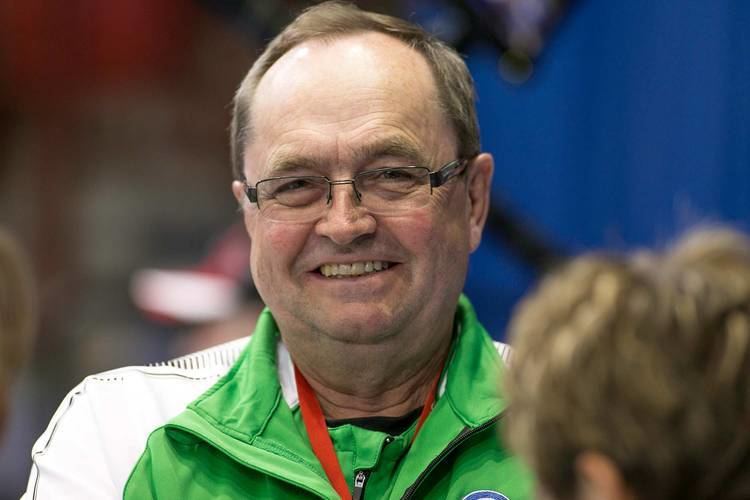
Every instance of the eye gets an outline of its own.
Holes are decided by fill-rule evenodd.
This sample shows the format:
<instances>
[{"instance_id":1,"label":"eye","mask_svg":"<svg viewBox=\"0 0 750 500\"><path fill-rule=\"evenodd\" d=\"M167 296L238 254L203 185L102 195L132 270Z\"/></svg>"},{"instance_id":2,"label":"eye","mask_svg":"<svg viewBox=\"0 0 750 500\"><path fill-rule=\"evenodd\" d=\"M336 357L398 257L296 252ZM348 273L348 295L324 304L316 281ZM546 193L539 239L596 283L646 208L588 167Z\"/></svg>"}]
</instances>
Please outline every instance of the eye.
<instances>
[{"instance_id":1,"label":"eye","mask_svg":"<svg viewBox=\"0 0 750 500\"><path fill-rule=\"evenodd\" d=\"M288 207L299 207L308 206L324 199L327 191L327 179L320 177L284 177L268 179L261 182L258 187L259 191L259 198L264 202L270 202Z\"/></svg>"},{"instance_id":2,"label":"eye","mask_svg":"<svg viewBox=\"0 0 750 500\"><path fill-rule=\"evenodd\" d=\"M274 191L274 195L279 195L296 191L302 190L313 187L314 185L310 180L302 178L296 178L294 179L289 179L278 183L275 187Z\"/></svg>"},{"instance_id":3,"label":"eye","mask_svg":"<svg viewBox=\"0 0 750 500\"><path fill-rule=\"evenodd\" d=\"M422 186L429 186L427 181L429 173L428 169L420 167L396 167L390 168L386 167L370 171L363 172L358 179L358 187L362 192L364 197L376 197L385 200L392 200L421 192Z\"/></svg>"},{"instance_id":4,"label":"eye","mask_svg":"<svg viewBox=\"0 0 750 500\"><path fill-rule=\"evenodd\" d=\"M391 169L386 169L378 170L375 179L379 181L406 182L410 182L418 178L417 172L411 169L401 168L393 168Z\"/></svg>"}]
</instances>

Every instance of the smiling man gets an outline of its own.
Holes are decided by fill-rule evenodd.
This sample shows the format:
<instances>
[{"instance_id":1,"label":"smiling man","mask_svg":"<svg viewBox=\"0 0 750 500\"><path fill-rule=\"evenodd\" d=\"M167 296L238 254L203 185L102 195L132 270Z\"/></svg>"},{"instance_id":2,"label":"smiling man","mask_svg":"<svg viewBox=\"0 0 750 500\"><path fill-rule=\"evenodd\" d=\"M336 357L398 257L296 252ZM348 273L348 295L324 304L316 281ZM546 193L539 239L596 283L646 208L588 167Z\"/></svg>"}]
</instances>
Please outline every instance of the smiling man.
<instances>
[{"instance_id":1,"label":"smiling man","mask_svg":"<svg viewBox=\"0 0 750 500\"><path fill-rule=\"evenodd\" d=\"M146 407L153 416L139 417L137 427L154 432L128 440L128 459L103 471L126 498L391 498L526 499L527 476L495 440L505 407L494 386L502 366L502 345L495 345L478 322L467 299L462 294L470 253L478 247L488 210L493 159L480 151L471 77L461 58L451 49L410 23L338 3L325 3L307 10L270 43L240 86L235 99L232 141L235 180L231 188L240 205L251 242L250 267L255 285L267 306L248 344L223 371L206 360L226 357L226 348L175 363L163 371L116 372L130 384L150 387L146 397L134 387L132 407ZM30 491L55 470L53 430L39 440ZM112 393L90 379L83 393ZM156 382L164 374L182 377L176 382ZM121 442L101 452L110 457Z\"/></svg>"}]
</instances>

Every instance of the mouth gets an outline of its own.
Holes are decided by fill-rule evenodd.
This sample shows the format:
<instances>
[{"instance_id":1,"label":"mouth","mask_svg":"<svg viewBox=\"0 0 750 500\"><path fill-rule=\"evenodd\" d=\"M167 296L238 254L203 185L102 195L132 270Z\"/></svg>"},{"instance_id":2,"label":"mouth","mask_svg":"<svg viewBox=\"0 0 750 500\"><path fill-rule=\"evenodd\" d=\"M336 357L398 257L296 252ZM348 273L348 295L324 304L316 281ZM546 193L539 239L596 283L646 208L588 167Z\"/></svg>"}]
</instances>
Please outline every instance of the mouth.
<instances>
[{"instance_id":1,"label":"mouth","mask_svg":"<svg viewBox=\"0 0 750 500\"><path fill-rule=\"evenodd\" d=\"M386 261L364 261L355 263L339 264L324 264L317 269L322 276L329 278L337 278L354 277L377 273L386 270L394 264Z\"/></svg>"}]
</instances>

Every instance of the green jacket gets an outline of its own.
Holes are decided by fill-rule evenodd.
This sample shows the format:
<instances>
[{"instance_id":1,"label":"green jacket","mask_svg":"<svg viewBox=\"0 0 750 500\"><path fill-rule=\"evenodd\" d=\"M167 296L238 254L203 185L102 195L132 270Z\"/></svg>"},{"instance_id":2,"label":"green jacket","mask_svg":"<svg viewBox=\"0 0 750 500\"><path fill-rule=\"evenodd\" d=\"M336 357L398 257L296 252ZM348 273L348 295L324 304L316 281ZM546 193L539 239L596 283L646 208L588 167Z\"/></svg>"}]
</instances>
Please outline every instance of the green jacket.
<instances>
[{"instance_id":1,"label":"green jacket","mask_svg":"<svg viewBox=\"0 0 750 500\"><path fill-rule=\"evenodd\" d=\"M124 499L156 499L315 498L338 499L309 444L298 406L289 404L282 393L277 364L278 328L267 309L261 316L249 345L229 372L178 416L150 434L146 448L126 482ZM457 334L435 405L418 436L410 446L415 424L398 437L345 424L329 430L344 474L354 490L355 476L366 481L355 493L366 499L423 498L491 498L517 500L530 498L529 476L498 442L498 425L502 425L505 402L496 392L503 363L492 341L478 321L468 300L461 296L456 313Z\"/></svg>"}]
</instances>

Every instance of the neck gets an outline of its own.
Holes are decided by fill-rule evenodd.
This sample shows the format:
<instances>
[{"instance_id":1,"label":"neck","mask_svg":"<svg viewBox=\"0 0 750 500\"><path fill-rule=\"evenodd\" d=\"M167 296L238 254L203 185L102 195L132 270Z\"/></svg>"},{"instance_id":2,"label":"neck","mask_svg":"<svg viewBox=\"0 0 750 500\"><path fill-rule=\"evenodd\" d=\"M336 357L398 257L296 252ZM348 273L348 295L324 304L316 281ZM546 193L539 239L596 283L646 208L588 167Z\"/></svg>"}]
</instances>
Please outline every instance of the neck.
<instances>
[{"instance_id":1,"label":"neck","mask_svg":"<svg viewBox=\"0 0 750 500\"><path fill-rule=\"evenodd\" d=\"M341 351L332 351L319 347L311 351L304 349L297 353L292 345L286 344L297 368L306 379L316 395L326 419L346 419L362 417L381 416L397 417L423 406L434 381L442 369L450 347L450 334L444 336L444 341L435 344L430 350L422 349L417 356L406 355L399 357L397 352L384 346L360 345L347 344ZM409 354L408 350L402 349L401 354ZM311 352L318 355L305 356ZM329 355L320 356L321 352Z\"/></svg>"}]
</instances>

